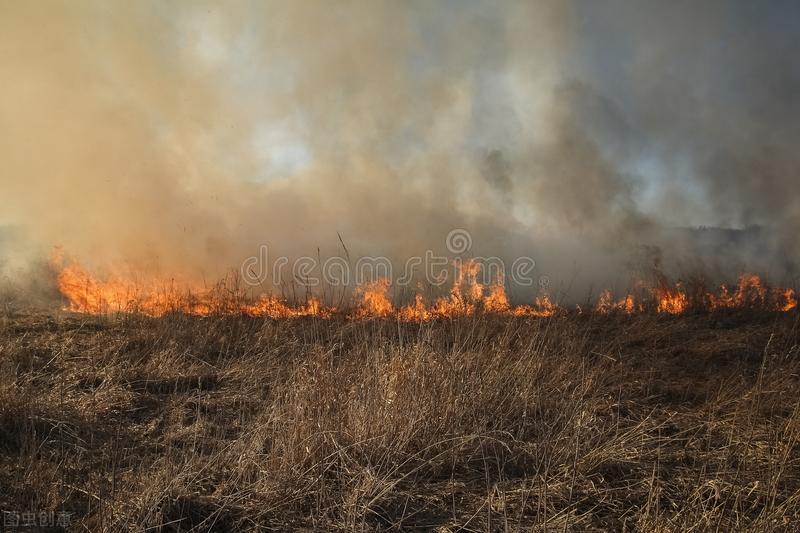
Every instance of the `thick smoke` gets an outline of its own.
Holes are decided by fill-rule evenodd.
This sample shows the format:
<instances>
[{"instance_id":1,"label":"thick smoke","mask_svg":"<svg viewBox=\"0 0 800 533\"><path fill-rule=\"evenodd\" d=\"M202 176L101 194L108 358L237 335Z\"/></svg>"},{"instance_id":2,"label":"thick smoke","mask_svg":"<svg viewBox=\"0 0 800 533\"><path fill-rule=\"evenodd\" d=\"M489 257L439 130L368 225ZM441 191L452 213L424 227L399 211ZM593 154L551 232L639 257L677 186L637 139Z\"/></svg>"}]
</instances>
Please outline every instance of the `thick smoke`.
<instances>
[{"instance_id":1,"label":"thick smoke","mask_svg":"<svg viewBox=\"0 0 800 533\"><path fill-rule=\"evenodd\" d=\"M267 242L275 254L341 255L340 234L353 255L385 255L397 259L443 248L445 235L454 227L471 231L476 255L533 255L542 273L583 290L589 285L622 282L641 245L656 245L672 269L708 267L723 277L750 263L786 276L800 252L791 239L800 219L796 188L798 125L798 36L782 11L798 11L789 4L640 3L526 2L363 2L238 2L221 7L215 3L3 2L0 6L0 162L0 223L14 228L15 237L0 244L8 272L46 256L55 244L96 272L123 263L135 271L203 280L215 280ZM728 236L701 236L673 229L698 225L730 227L765 226L752 241L728 246Z\"/></svg>"}]
</instances>

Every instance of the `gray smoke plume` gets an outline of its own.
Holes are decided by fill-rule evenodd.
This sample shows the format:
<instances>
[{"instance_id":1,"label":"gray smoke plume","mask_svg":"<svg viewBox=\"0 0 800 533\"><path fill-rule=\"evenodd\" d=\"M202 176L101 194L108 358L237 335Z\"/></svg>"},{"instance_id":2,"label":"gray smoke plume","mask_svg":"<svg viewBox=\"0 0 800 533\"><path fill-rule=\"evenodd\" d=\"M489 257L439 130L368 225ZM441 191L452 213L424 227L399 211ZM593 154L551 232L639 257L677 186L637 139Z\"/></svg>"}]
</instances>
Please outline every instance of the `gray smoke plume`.
<instances>
[{"instance_id":1,"label":"gray smoke plume","mask_svg":"<svg viewBox=\"0 0 800 533\"><path fill-rule=\"evenodd\" d=\"M626 278L627 262L641 244L659 246L668 268L708 269L723 277L750 265L784 276L794 274L800 249L794 238L800 219L797 185L800 73L795 3L668 2L494 2L445 0L438 2L234 2L230 4L141 2L0 2L0 156L0 222L25 235L0 245L8 272L45 256L55 244L96 272L120 262L138 271L212 281L267 242L278 254L341 254L337 231L354 254L404 257L442 248L451 228L471 230L477 255L533 255L542 273L578 282L579 289ZM725 237L674 229L701 226L739 228L763 226L739 245Z\"/></svg>"}]
</instances>

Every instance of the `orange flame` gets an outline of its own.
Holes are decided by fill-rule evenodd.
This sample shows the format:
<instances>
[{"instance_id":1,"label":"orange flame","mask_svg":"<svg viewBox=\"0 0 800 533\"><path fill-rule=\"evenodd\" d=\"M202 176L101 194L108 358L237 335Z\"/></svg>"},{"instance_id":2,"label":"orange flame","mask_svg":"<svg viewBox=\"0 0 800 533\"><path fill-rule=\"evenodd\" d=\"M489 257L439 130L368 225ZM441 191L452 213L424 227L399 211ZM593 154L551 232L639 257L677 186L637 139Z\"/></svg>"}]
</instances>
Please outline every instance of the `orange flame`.
<instances>
[{"instance_id":1,"label":"orange flame","mask_svg":"<svg viewBox=\"0 0 800 533\"><path fill-rule=\"evenodd\" d=\"M628 294L623 298L617 301L614 301L610 290L606 289L601 294L595 307L595 311L601 314L608 314L621 312L627 314L633 314L635 310L635 300L633 294Z\"/></svg>"},{"instance_id":2,"label":"orange flame","mask_svg":"<svg viewBox=\"0 0 800 533\"><path fill-rule=\"evenodd\" d=\"M275 319L310 316L329 317L335 312L335 308L329 307L325 307L319 300L312 296L310 296L306 303L300 306L290 306L284 301L272 295L262 295L254 304L242 306L242 312L250 316L259 317L266 317Z\"/></svg>"},{"instance_id":3,"label":"orange flame","mask_svg":"<svg viewBox=\"0 0 800 533\"><path fill-rule=\"evenodd\" d=\"M719 296L711 295L710 300L712 309L727 309L740 308L749 305L759 305L763 306L768 295L768 291L763 285L759 276L752 274L745 273L740 276L736 290L732 292L724 285L721 287ZM794 292L790 289L780 290L786 296L790 296L786 291Z\"/></svg>"},{"instance_id":4,"label":"orange flame","mask_svg":"<svg viewBox=\"0 0 800 533\"><path fill-rule=\"evenodd\" d=\"M68 301L68 310L81 313L100 314L114 312L137 312L153 316L160 316L173 311L177 311L206 316L214 310L208 298L209 290L189 290L179 291L173 282L163 281L150 281L146 283L135 283L114 274L104 281L96 280L75 263L63 268L59 273L57 279L60 292Z\"/></svg>"},{"instance_id":5,"label":"orange flame","mask_svg":"<svg viewBox=\"0 0 800 533\"><path fill-rule=\"evenodd\" d=\"M654 289L654 294L657 300L657 312L661 313L676 314L680 314L686 311L688 306L688 299L680 284L678 284L673 288L665 286L660 286Z\"/></svg>"},{"instance_id":6,"label":"orange flame","mask_svg":"<svg viewBox=\"0 0 800 533\"><path fill-rule=\"evenodd\" d=\"M62 258L56 254L51 259L51 265L59 270L57 280L59 291L67 302L65 309L72 312L91 314L122 313L136 313L156 317L175 312L204 316L214 313L239 313L255 316L278 318L305 316L329 315L335 310L323 306L319 301L312 297L302 306L292 306L272 295L263 295L253 302L248 301L245 294L235 288L223 291L204 288L179 287L172 281L153 279L140 283L128 280L118 274L113 274L103 280L95 279L76 263L61 267Z\"/></svg>"},{"instance_id":7,"label":"orange flame","mask_svg":"<svg viewBox=\"0 0 800 533\"><path fill-rule=\"evenodd\" d=\"M515 316L524 316L542 318L551 317L562 311L561 307L554 303L553 303L548 294L545 291L542 295L536 298L533 306L523 305L515 307L511 310L511 314Z\"/></svg>"},{"instance_id":8,"label":"orange flame","mask_svg":"<svg viewBox=\"0 0 800 533\"><path fill-rule=\"evenodd\" d=\"M116 272L103 279L95 278L74 262L64 266L61 256L54 254L51 264L58 271L57 278L58 287L66 302L65 309L72 312L95 314L118 313L139 313L150 316L161 316L173 312L204 316L217 313L238 314L276 319L298 317L330 317L340 312L335 307L326 305L311 295L304 304L294 305L273 295L261 295L254 299L235 287L221 286L214 288L177 286L173 280L151 279L143 283L132 281ZM550 317L566 311L552 300L546 292L541 293L531 305L511 306L501 274L492 283L482 283L477 279L482 265L473 260L456 263L456 277L447 295L436 299L428 306L421 294L415 294L413 303L402 307L395 307L389 294L390 280L381 279L356 288L357 305L346 315L355 319L395 317L399 320L419 322L440 318L473 315L479 313L524 317ZM635 297L632 292L617 300L608 289L601 293L594 307L594 312L601 314L622 313L628 315L649 310L659 313L678 315L693 309L712 311L731 309L754 308L787 312L799 308L796 293L792 288L767 288L756 274L742 274L734 290L723 285L716 293L688 296L682 283L670 284L663 275L657 275L656 286L648 290L640 285Z\"/></svg>"},{"instance_id":9,"label":"orange flame","mask_svg":"<svg viewBox=\"0 0 800 533\"><path fill-rule=\"evenodd\" d=\"M794 290L790 288L783 289L784 304L781 308L782 311L787 312L792 310L796 308L798 304Z\"/></svg>"},{"instance_id":10,"label":"orange flame","mask_svg":"<svg viewBox=\"0 0 800 533\"><path fill-rule=\"evenodd\" d=\"M356 294L361 297L362 301L361 305L356 312L356 317L364 318L367 317L386 317L394 313L394 308L388 296L388 292L390 284L389 280L385 279L380 279L373 282L360 286L356 290Z\"/></svg>"},{"instance_id":11,"label":"orange flame","mask_svg":"<svg viewBox=\"0 0 800 533\"><path fill-rule=\"evenodd\" d=\"M416 293L414 304L401 308L399 312L399 317L401 320L417 322L420 321L426 321L432 318L432 313L425 304L422 295Z\"/></svg>"}]
</instances>

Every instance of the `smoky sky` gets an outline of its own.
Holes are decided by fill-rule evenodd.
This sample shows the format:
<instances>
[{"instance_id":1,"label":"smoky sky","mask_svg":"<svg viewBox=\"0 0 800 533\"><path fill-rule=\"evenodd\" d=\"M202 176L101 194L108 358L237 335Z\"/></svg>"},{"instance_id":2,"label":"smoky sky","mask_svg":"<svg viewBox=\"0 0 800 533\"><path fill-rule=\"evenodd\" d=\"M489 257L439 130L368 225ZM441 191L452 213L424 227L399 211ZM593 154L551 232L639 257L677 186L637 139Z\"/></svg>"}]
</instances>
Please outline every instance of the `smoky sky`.
<instances>
[{"instance_id":1,"label":"smoky sky","mask_svg":"<svg viewBox=\"0 0 800 533\"><path fill-rule=\"evenodd\" d=\"M542 269L603 278L615 273L637 247L656 244L678 262L692 264L694 250L673 228L708 226L730 228L765 227L759 248L714 246L728 264L780 264L790 271L800 252L795 236L800 222L798 183L800 127L800 6L795 2L472 1L350 2L18 2L0 1L0 223L25 236L3 244L6 262L21 264L57 245L93 269L120 262L152 272L214 278L266 243L281 254L340 253L338 232L355 254L401 257L443 247L446 234L455 227L471 231L476 254L533 254Z\"/></svg>"}]
</instances>

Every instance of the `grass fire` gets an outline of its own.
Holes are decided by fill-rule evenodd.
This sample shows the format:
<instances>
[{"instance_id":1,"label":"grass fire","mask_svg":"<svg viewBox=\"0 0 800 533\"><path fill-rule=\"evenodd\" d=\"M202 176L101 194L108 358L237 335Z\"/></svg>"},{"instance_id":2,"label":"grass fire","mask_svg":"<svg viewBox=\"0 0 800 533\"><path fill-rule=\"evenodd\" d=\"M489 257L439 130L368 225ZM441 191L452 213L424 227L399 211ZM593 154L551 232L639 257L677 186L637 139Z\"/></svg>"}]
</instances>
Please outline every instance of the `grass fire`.
<instances>
[{"instance_id":1,"label":"grass fire","mask_svg":"<svg viewBox=\"0 0 800 533\"><path fill-rule=\"evenodd\" d=\"M64 301L64 310L86 314L137 313L155 317L177 312L192 315L230 314L277 319L306 316L330 317L334 314L353 319L376 318L395 318L402 321L421 321L479 314L495 314L501 316L547 317L571 312L581 314L585 311L578 305L571 308L554 303L545 290L532 304L510 305L502 278L486 284L477 279L482 264L470 259L456 262L456 277L448 293L427 305L420 294L413 295L413 303L402 306L393 305L390 291L390 280L382 278L358 286L348 306L344 307L324 303L314 295L298 305L271 294L252 297L232 278L212 288L192 288L174 280L137 282L114 276L105 280L95 279L77 264L60 267L57 273L58 289ZM648 312L677 315L692 312L708 312L726 309L761 309L767 311L789 312L797 308L796 292L791 288L771 288L764 285L758 275L742 273L734 289L722 284L717 291L708 292L696 287L688 289L680 282L671 285L662 274L658 274L656 284L649 289L639 282L637 289L617 299L606 288L586 311L598 314L631 314Z\"/></svg>"},{"instance_id":2,"label":"grass fire","mask_svg":"<svg viewBox=\"0 0 800 533\"><path fill-rule=\"evenodd\" d=\"M252 1L44 0L0 4L0 531L103 532L567 532L800 531L800 149L800 3L791 0L674 2L551 0Z\"/></svg>"}]
</instances>

